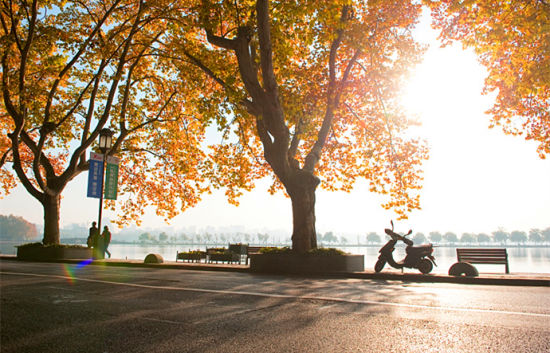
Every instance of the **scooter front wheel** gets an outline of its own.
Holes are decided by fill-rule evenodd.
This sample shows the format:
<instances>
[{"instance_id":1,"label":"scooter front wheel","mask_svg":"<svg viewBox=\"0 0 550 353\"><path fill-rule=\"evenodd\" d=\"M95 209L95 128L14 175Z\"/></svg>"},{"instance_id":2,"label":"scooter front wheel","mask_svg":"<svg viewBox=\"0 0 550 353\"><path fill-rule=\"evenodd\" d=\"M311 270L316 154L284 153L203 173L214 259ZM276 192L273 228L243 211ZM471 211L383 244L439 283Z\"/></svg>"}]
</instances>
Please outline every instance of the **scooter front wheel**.
<instances>
[{"instance_id":1,"label":"scooter front wheel","mask_svg":"<svg viewBox=\"0 0 550 353\"><path fill-rule=\"evenodd\" d=\"M386 261L382 260L379 259L376 263L374 268L376 273L381 272L384 267L386 263Z\"/></svg>"},{"instance_id":2,"label":"scooter front wheel","mask_svg":"<svg viewBox=\"0 0 550 353\"><path fill-rule=\"evenodd\" d=\"M423 274L427 274L431 272L433 268L433 265L431 261L427 259L423 259L418 263L417 267L419 271Z\"/></svg>"}]
</instances>

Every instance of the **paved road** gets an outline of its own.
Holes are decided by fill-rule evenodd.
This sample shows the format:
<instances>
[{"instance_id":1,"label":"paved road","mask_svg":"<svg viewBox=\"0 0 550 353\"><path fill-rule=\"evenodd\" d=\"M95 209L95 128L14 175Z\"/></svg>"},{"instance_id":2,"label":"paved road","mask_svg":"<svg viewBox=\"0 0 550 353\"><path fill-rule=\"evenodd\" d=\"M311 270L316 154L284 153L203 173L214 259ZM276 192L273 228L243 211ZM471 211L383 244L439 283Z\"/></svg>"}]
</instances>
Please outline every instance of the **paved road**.
<instances>
[{"instance_id":1,"label":"paved road","mask_svg":"<svg viewBox=\"0 0 550 353\"><path fill-rule=\"evenodd\" d=\"M54 263L28 263L1 260L0 265L0 334L1 352L309 352L550 352L550 288L408 283L352 279L332 279L255 275L240 273L77 265Z\"/></svg>"}]
</instances>

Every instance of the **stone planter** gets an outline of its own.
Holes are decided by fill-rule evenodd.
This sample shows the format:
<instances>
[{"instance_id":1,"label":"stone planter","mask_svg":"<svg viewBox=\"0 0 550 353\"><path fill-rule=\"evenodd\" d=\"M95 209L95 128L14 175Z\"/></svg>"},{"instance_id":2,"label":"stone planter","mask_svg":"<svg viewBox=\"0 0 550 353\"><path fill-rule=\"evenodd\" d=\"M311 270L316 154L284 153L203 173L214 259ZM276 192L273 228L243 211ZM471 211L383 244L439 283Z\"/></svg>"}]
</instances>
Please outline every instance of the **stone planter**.
<instances>
[{"instance_id":1,"label":"stone planter","mask_svg":"<svg viewBox=\"0 0 550 353\"><path fill-rule=\"evenodd\" d=\"M52 246L44 247L36 246L28 247L25 246L17 248L17 258L21 260L29 260L34 261L51 260L74 259L87 259L92 258L92 249L87 248L61 247Z\"/></svg>"},{"instance_id":2,"label":"stone planter","mask_svg":"<svg viewBox=\"0 0 550 353\"><path fill-rule=\"evenodd\" d=\"M308 274L325 274L341 272L364 272L364 255L342 255L322 256L308 255L286 254L251 254L250 259L250 269L254 272L277 273Z\"/></svg>"}]
</instances>

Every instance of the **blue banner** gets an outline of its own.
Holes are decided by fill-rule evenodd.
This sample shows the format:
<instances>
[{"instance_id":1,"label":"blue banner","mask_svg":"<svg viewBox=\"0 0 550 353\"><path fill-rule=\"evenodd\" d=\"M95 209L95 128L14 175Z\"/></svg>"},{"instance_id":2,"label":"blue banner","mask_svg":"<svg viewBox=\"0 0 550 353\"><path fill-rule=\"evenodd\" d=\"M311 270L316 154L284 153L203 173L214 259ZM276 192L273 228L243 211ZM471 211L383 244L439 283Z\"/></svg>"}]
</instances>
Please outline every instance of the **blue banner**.
<instances>
[{"instance_id":1,"label":"blue banner","mask_svg":"<svg viewBox=\"0 0 550 353\"><path fill-rule=\"evenodd\" d=\"M89 165L88 186L87 197L96 198L100 198L102 192L103 166L103 155L95 153L91 153L90 156Z\"/></svg>"}]
</instances>

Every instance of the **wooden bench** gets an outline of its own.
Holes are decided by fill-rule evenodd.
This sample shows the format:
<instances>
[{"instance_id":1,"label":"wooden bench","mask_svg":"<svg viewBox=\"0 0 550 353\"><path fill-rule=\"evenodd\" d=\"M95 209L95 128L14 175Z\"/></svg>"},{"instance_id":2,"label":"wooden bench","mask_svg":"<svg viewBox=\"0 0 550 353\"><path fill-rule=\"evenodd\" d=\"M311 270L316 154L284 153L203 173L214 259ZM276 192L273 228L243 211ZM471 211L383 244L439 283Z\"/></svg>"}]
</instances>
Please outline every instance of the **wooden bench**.
<instances>
[{"instance_id":1,"label":"wooden bench","mask_svg":"<svg viewBox=\"0 0 550 353\"><path fill-rule=\"evenodd\" d=\"M456 248L458 262L466 262L472 264L500 264L505 265L506 274L509 274L509 266L507 252L505 248Z\"/></svg>"}]
</instances>

